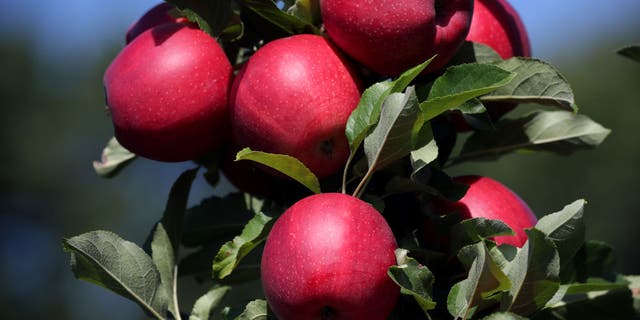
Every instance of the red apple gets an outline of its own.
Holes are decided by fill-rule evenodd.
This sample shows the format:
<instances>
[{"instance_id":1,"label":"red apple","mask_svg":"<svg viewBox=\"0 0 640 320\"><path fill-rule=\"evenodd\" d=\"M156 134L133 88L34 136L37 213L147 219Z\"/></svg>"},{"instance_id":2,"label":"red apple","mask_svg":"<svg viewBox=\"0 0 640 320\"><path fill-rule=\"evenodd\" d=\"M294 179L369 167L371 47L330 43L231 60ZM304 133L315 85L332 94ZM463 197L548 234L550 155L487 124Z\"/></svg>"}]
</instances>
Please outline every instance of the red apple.
<instances>
[{"instance_id":1,"label":"red apple","mask_svg":"<svg viewBox=\"0 0 640 320\"><path fill-rule=\"evenodd\" d=\"M197 159L219 147L228 137L228 93L232 77L231 65L216 40L192 25L181 23L159 25L144 32L122 50L107 69L103 78L107 103L112 119L116 138L124 147L141 156L160 161L183 161Z\"/></svg>"},{"instance_id":2,"label":"red apple","mask_svg":"<svg viewBox=\"0 0 640 320\"><path fill-rule=\"evenodd\" d=\"M494 239L497 244L509 244L519 247L523 246L527 239L524 229L534 227L537 222L536 216L525 202L515 193L507 187L499 182L488 177L476 176L460 176L454 178L454 181L468 185L469 189L463 198L456 202L441 200L434 201L434 212L437 214L448 214L455 211L460 214L463 219L476 218L483 218L502 221L515 232L515 236L499 236Z\"/></svg>"},{"instance_id":3,"label":"red apple","mask_svg":"<svg viewBox=\"0 0 640 320\"><path fill-rule=\"evenodd\" d=\"M383 217L370 205L352 196L337 193L316 194L303 199L291 206L276 222L268 237L262 257L261 270L262 282L268 302L277 317L282 320L293 319L386 319L394 307L399 295L399 288L387 274L388 267L396 264L394 252L397 245L391 230Z\"/></svg>"},{"instance_id":4,"label":"red apple","mask_svg":"<svg viewBox=\"0 0 640 320\"><path fill-rule=\"evenodd\" d=\"M427 72L441 69L456 52L463 43L469 29L473 8L473 0L407 0L403 1L391 0L354 1L349 0L320 0L321 15L328 34L339 47L360 63L378 73L389 76L396 76L407 69L425 61L434 55L438 55L428 68Z\"/></svg>"},{"instance_id":5,"label":"red apple","mask_svg":"<svg viewBox=\"0 0 640 320\"><path fill-rule=\"evenodd\" d=\"M349 147L344 131L348 117L358 104L360 98L359 81L347 62L326 38L315 35L297 35L270 42L256 52L243 67L235 80L231 95L231 124L234 137L241 147L249 147L256 150L293 156L301 161L320 178L326 177L338 171L345 163L349 153Z\"/></svg>"},{"instance_id":6,"label":"red apple","mask_svg":"<svg viewBox=\"0 0 640 320\"><path fill-rule=\"evenodd\" d=\"M527 32L520 17L514 8L505 0L475 0L473 15L469 32L467 36L467 40L484 44L494 49L504 60L515 56L531 56L531 48Z\"/></svg>"},{"instance_id":7,"label":"red apple","mask_svg":"<svg viewBox=\"0 0 640 320\"><path fill-rule=\"evenodd\" d=\"M167 23L185 22L189 21L183 17L174 17L171 12L176 9L174 5L164 2L155 6L146 12L146 13L130 26L126 34L126 43L129 43L140 34L149 29L156 26Z\"/></svg>"}]
</instances>

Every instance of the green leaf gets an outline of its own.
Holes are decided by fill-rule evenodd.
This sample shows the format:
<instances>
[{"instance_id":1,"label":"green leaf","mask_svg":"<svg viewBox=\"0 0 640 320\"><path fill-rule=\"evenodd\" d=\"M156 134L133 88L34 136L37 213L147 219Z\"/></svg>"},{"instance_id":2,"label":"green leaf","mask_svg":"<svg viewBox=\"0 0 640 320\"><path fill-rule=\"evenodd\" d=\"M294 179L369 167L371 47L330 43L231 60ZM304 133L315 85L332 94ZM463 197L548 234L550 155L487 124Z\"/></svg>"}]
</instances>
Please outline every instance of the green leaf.
<instances>
[{"instance_id":1,"label":"green leaf","mask_svg":"<svg viewBox=\"0 0 640 320\"><path fill-rule=\"evenodd\" d=\"M480 43L465 41L454 57L450 60L449 65L459 65L469 63L489 63L497 61L502 59L498 53L490 47L486 45Z\"/></svg>"},{"instance_id":2,"label":"green leaf","mask_svg":"<svg viewBox=\"0 0 640 320\"><path fill-rule=\"evenodd\" d=\"M166 0L173 4L179 9L181 14L188 18L190 21L198 24L199 28L214 37L218 36L224 29L228 25L230 18L233 14L231 4L231 0L216 0L212 1L192 0Z\"/></svg>"},{"instance_id":3,"label":"green leaf","mask_svg":"<svg viewBox=\"0 0 640 320\"><path fill-rule=\"evenodd\" d=\"M389 82L390 81L376 83L365 90L358 105L351 114L347 122L345 132L353 154L359 147L372 128L378 123L383 103L391 93L398 93L403 92L414 79L426 68L433 58L415 67L408 70L398 77L395 81Z\"/></svg>"},{"instance_id":4,"label":"green leaf","mask_svg":"<svg viewBox=\"0 0 640 320\"><path fill-rule=\"evenodd\" d=\"M585 116L564 111L537 111L517 119L504 119L496 124L496 130L489 132L475 132L465 143L459 155L450 161L454 164L470 160L494 160L506 154L517 151L542 151L551 152L563 155L568 155L576 151L586 149L592 149L601 144L611 131Z\"/></svg>"},{"instance_id":5,"label":"green leaf","mask_svg":"<svg viewBox=\"0 0 640 320\"><path fill-rule=\"evenodd\" d=\"M245 256L266 239L273 224L273 219L261 213L257 213L247 224L240 235L236 237L222 246L214 259L213 266L213 274L215 278L222 279L228 276L238 265Z\"/></svg>"},{"instance_id":6,"label":"green leaf","mask_svg":"<svg viewBox=\"0 0 640 320\"><path fill-rule=\"evenodd\" d=\"M244 310L242 314L235 318L235 320L266 320L270 318L268 308L267 301L258 299L259 300L254 300L248 303Z\"/></svg>"},{"instance_id":7,"label":"green leaf","mask_svg":"<svg viewBox=\"0 0 640 320\"><path fill-rule=\"evenodd\" d=\"M498 312L496 313L491 314L488 316L481 319L483 320L526 320L528 319L509 312Z\"/></svg>"},{"instance_id":8,"label":"green leaf","mask_svg":"<svg viewBox=\"0 0 640 320\"><path fill-rule=\"evenodd\" d=\"M320 11L319 0L296 0L293 6L292 6L287 9L287 13L297 17L304 21L313 25L318 24L321 20Z\"/></svg>"},{"instance_id":9,"label":"green leaf","mask_svg":"<svg viewBox=\"0 0 640 320\"><path fill-rule=\"evenodd\" d=\"M318 179L302 162L295 158L287 155L269 153L258 151L254 151L249 148L245 148L237 153L235 161L244 160L251 160L272 168L286 175L299 182L310 190L315 193L320 193L320 184Z\"/></svg>"},{"instance_id":10,"label":"green leaf","mask_svg":"<svg viewBox=\"0 0 640 320\"><path fill-rule=\"evenodd\" d=\"M487 131L495 129L491 117L482 103L477 97L466 102L460 106L454 109L460 111L466 123L467 123L474 129Z\"/></svg>"},{"instance_id":11,"label":"green leaf","mask_svg":"<svg viewBox=\"0 0 640 320\"><path fill-rule=\"evenodd\" d=\"M384 102L382 108L379 122L375 129L364 139L364 150L368 161L369 171L374 171L384 167L389 164L408 155L414 149L414 143L413 139L415 127L419 118L418 100L412 87L408 87L405 93L393 93Z\"/></svg>"},{"instance_id":12,"label":"green leaf","mask_svg":"<svg viewBox=\"0 0 640 320\"><path fill-rule=\"evenodd\" d=\"M176 295L177 291L177 280L176 257L176 253L173 248L169 236L164 228L162 223L158 223L156 227L151 245L152 251L152 259L160 275L161 284L158 290L158 295L163 296L163 300L167 301L169 311L177 318L179 314L178 299Z\"/></svg>"},{"instance_id":13,"label":"green leaf","mask_svg":"<svg viewBox=\"0 0 640 320\"><path fill-rule=\"evenodd\" d=\"M515 57L510 59L496 62L493 65L512 72L516 75L515 79L508 84L494 91L490 94L480 97L483 102L498 101L502 102L525 103L534 103L558 107L570 111L577 111L577 107L574 100L574 95L569 83L559 71L551 65L545 62L536 59L519 57Z\"/></svg>"},{"instance_id":14,"label":"green leaf","mask_svg":"<svg viewBox=\"0 0 640 320\"><path fill-rule=\"evenodd\" d=\"M424 312L428 315L428 311L435 309L436 303L432 298L432 288L435 279L431 271L426 266L422 265L412 258L407 256L408 251L403 249L396 249L396 255L399 261L397 266L391 266L388 270L388 274L394 282L400 286L402 294L412 296Z\"/></svg>"},{"instance_id":15,"label":"green leaf","mask_svg":"<svg viewBox=\"0 0 640 320\"><path fill-rule=\"evenodd\" d=\"M447 300L447 306L450 313L455 319L465 319L472 318L474 313L498 302L501 296L510 289L511 283L509 279L500 268L498 264L493 261L484 242L480 242L464 247L459 254L459 258L464 264L469 265L469 272L467 278L455 284L449 293Z\"/></svg>"},{"instance_id":16,"label":"green leaf","mask_svg":"<svg viewBox=\"0 0 640 320\"><path fill-rule=\"evenodd\" d=\"M188 209L184 218L182 242L183 245L193 247L220 240L226 241L232 238L241 232L245 224L253 215L248 209L246 205L244 195L239 193L232 193L222 198L214 196L202 200L201 203Z\"/></svg>"},{"instance_id":17,"label":"green leaf","mask_svg":"<svg viewBox=\"0 0 640 320\"><path fill-rule=\"evenodd\" d=\"M638 313L634 309L632 293L627 287L620 289L612 289L601 291L592 291L585 294L574 295L564 301L557 303L550 307L536 314L532 319L557 319L559 320L572 319L598 320L603 319L637 319Z\"/></svg>"},{"instance_id":18,"label":"green leaf","mask_svg":"<svg viewBox=\"0 0 640 320\"><path fill-rule=\"evenodd\" d=\"M583 212L586 201L582 200L578 200L564 207L561 211L542 217L535 226L535 228L545 233L554 243L558 251L562 270L571 264L576 253L581 247L585 240L585 225L583 219Z\"/></svg>"},{"instance_id":19,"label":"green leaf","mask_svg":"<svg viewBox=\"0 0 640 320\"><path fill-rule=\"evenodd\" d=\"M438 147L432 133L431 132L431 137L430 142L419 148L415 150L411 151L410 156L411 163L413 171L412 175L419 171L424 169L428 165L438 158ZM428 127L429 130L431 130L431 126L427 123L424 127Z\"/></svg>"},{"instance_id":20,"label":"green leaf","mask_svg":"<svg viewBox=\"0 0 640 320\"><path fill-rule=\"evenodd\" d=\"M514 232L504 222L497 220L493 220L482 218L473 218L464 220L453 226L451 231L452 237L452 248L453 252L464 246L481 241L485 239L489 239L497 236L514 235Z\"/></svg>"},{"instance_id":21,"label":"green leaf","mask_svg":"<svg viewBox=\"0 0 640 320\"><path fill-rule=\"evenodd\" d=\"M456 201L462 198L465 194L468 188L467 185L453 181L453 179L443 171L432 166L426 166L414 172L410 176L412 184L417 185L416 191L426 192L435 196L447 199L451 201ZM410 186L403 177L398 184L405 184L405 186ZM395 176L392 181L397 178Z\"/></svg>"},{"instance_id":22,"label":"green leaf","mask_svg":"<svg viewBox=\"0 0 640 320\"><path fill-rule=\"evenodd\" d=\"M195 168L184 171L174 183L171 189L165 208L161 222L169 238L174 252L177 257L180 245L182 236L183 226L183 221L187 208L188 199L192 184L195 178L199 168Z\"/></svg>"},{"instance_id":23,"label":"green leaf","mask_svg":"<svg viewBox=\"0 0 640 320\"><path fill-rule=\"evenodd\" d=\"M62 239L64 251L71 253L71 267L76 278L84 280L101 286L137 303L143 310L157 319L165 319L164 315L167 304L166 298L158 294L161 283L160 275L152 259L139 247L134 243L124 240L114 233L106 231L93 231L67 239Z\"/></svg>"},{"instance_id":24,"label":"green leaf","mask_svg":"<svg viewBox=\"0 0 640 320\"><path fill-rule=\"evenodd\" d=\"M222 299L231 288L232 287L226 286L219 287L214 287L208 292L197 300L194 305L190 315L189 320L209 320L212 309L218 306Z\"/></svg>"},{"instance_id":25,"label":"green leaf","mask_svg":"<svg viewBox=\"0 0 640 320\"><path fill-rule=\"evenodd\" d=\"M427 121L432 119L446 111L460 106L467 101L495 90L509 83L514 79L516 75L493 65L481 64L466 64L449 67L443 75L437 78L431 87L427 97L426 101L420 103L420 107L424 114L424 120Z\"/></svg>"},{"instance_id":26,"label":"green leaf","mask_svg":"<svg viewBox=\"0 0 640 320\"><path fill-rule=\"evenodd\" d=\"M508 266L506 272L512 284L509 294L503 301L502 311L507 311L526 316L542 309L551 298L553 298L559 287L559 279L560 263L558 253L552 240L547 237L543 232L536 229L526 230L528 240L523 247L519 249L515 257Z\"/></svg>"},{"instance_id":27,"label":"green leaf","mask_svg":"<svg viewBox=\"0 0 640 320\"><path fill-rule=\"evenodd\" d=\"M614 281L615 277L615 271L616 259L613 248L609 245L599 241L587 240L576 254L573 260L573 266L572 270L575 274L575 280L580 281L585 281L589 278L603 278Z\"/></svg>"},{"instance_id":28,"label":"green leaf","mask_svg":"<svg viewBox=\"0 0 640 320\"><path fill-rule=\"evenodd\" d=\"M313 25L297 17L280 10L272 0L236 0L241 7L241 12L243 23L249 24L258 32L267 37L266 41L297 34L307 33L320 34L320 31Z\"/></svg>"},{"instance_id":29,"label":"green leaf","mask_svg":"<svg viewBox=\"0 0 640 320\"><path fill-rule=\"evenodd\" d=\"M129 151L119 144L115 137L110 139L107 145L103 150L100 161L93 161L93 167L97 175L106 178L114 177L119 171L125 167L135 159L136 155Z\"/></svg>"},{"instance_id":30,"label":"green leaf","mask_svg":"<svg viewBox=\"0 0 640 320\"><path fill-rule=\"evenodd\" d=\"M618 54L619 54L633 60L637 62L640 62L640 45L631 45L633 46L628 46L620 49L618 50Z\"/></svg>"}]
</instances>

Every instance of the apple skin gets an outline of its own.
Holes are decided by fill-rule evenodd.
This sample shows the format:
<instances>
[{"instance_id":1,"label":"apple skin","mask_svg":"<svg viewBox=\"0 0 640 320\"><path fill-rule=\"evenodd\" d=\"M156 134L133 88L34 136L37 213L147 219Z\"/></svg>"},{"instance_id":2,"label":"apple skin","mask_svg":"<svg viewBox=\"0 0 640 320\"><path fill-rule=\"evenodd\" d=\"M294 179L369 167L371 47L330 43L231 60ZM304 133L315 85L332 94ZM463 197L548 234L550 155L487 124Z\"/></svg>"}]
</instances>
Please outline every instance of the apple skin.
<instances>
[{"instance_id":1,"label":"apple skin","mask_svg":"<svg viewBox=\"0 0 640 320\"><path fill-rule=\"evenodd\" d=\"M183 17L175 17L171 15L171 11L176 9L175 6L167 2L163 2L151 8L147 12L131 25L126 33L125 39L127 44L139 35L145 31L156 26L167 23L185 22L189 21Z\"/></svg>"},{"instance_id":2,"label":"apple skin","mask_svg":"<svg viewBox=\"0 0 640 320\"><path fill-rule=\"evenodd\" d=\"M400 290L387 274L388 267L396 264L394 251L397 247L396 241L387 223L377 210L367 203L348 195L337 193L324 193L310 196L299 201L289 208L275 223L267 239L261 262L261 277L268 303L278 318L282 320L293 319L386 319L396 304Z\"/></svg>"},{"instance_id":3,"label":"apple skin","mask_svg":"<svg viewBox=\"0 0 640 320\"><path fill-rule=\"evenodd\" d=\"M192 160L202 157L220 147L229 135L228 106L228 93L232 78L232 68L222 49L214 39L193 25L182 23L172 23L158 26L144 32L122 50L107 68L103 79L107 103L112 119L116 138L125 148L141 156L159 161L174 162Z\"/></svg>"},{"instance_id":4,"label":"apple skin","mask_svg":"<svg viewBox=\"0 0 640 320\"><path fill-rule=\"evenodd\" d=\"M473 15L469 32L467 36L467 40L484 44L494 49L504 60L515 56L531 57L531 48L527 31L517 11L505 0L475 0Z\"/></svg>"},{"instance_id":5,"label":"apple skin","mask_svg":"<svg viewBox=\"0 0 640 320\"><path fill-rule=\"evenodd\" d=\"M345 163L349 153L348 142L344 132L348 118L359 102L360 96L360 80L348 63L327 39L316 35L295 35L270 42L256 52L243 67L235 79L231 94L231 123L234 140L242 147L249 147L253 150L289 155L298 159L320 178L326 177L338 171Z\"/></svg>"},{"instance_id":6,"label":"apple skin","mask_svg":"<svg viewBox=\"0 0 640 320\"><path fill-rule=\"evenodd\" d=\"M397 76L404 71L425 61L434 55L438 55L427 68L425 72L437 71L443 67L457 51L464 41L470 26L473 9L473 0L407 0L403 1L391 0L375 0L366 2L347 0L320 0L321 14L328 35L340 48L357 61L377 73L388 76Z\"/></svg>"},{"instance_id":7,"label":"apple skin","mask_svg":"<svg viewBox=\"0 0 640 320\"><path fill-rule=\"evenodd\" d=\"M515 193L503 184L493 179L486 177L469 175L455 177L454 181L468 185L470 187L464 197L456 202L444 200L438 200L434 201L434 213L439 215L448 214L454 211L458 212L462 219L479 218L483 218L502 221L514 231L515 236L498 236L493 239L498 245L503 244L507 244L522 248L527 239L524 229L534 227L537 222L536 216L526 203Z\"/></svg>"}]
</instances>

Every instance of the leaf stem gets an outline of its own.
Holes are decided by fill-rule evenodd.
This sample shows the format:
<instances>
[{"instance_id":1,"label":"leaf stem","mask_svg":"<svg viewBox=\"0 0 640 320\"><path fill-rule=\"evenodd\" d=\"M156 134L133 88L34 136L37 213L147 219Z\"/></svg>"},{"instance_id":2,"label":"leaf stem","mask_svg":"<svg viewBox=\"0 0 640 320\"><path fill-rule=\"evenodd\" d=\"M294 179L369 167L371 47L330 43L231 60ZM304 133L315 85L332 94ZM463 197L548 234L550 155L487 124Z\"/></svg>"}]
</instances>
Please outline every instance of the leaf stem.
<instances>
[{"instance_id":1,"label":"leaf stem","mask_svg":"<svg viewBox=\"0 0 640 320\"><path fill-rule=\"evenodd\" d=\"M175 265L173 271L173 300L174 307L175 312L174 316L176 320L182 320L178 303L177 281L178 277L178 267L179 266Z\"/></svg>"},{"instance_id":2,"label":"leaf stem","mask_svg":"<svg viewBox=\"0 0 640 320\"><path fill-rule=\"evenodd\" d=\"M354 157L355 153L353 150L349 152L350 153L345 165L343 172L342 181L342 191L340 191L344 194L346 194L347 177L349 165L350 165Z\"/></svg>"},{"instance_id":3,"label":"leaf stem","mask_svg":"<svg viewBox=\"0 0 640 320\"><path fill-rule=\"evenodd\" d=\"M357 198L361 197L364 190L368 184L372 175L375 170L374 171L375 166L371 166L356 188L352 195L353 196Z\"/></svg>"}]
</instances>

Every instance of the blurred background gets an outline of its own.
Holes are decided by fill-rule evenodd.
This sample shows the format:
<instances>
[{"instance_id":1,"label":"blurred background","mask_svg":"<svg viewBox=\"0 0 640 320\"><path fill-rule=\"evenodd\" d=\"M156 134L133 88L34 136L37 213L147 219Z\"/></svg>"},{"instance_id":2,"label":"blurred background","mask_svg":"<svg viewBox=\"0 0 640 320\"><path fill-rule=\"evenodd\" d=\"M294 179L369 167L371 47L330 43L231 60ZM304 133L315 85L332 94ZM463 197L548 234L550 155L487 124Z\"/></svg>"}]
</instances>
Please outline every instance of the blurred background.
<instances>
[{"instance_id":1,"label":"blurred background","mask_svg":"<svg viewBox=\"0 0 640 320\"><path fill-rule=\"evenodd\" d=\"M126 239L141 244L155 221L160 217L169 188L180 172L193 166L189 163L167 164L144 160L135 161L123 174L109 181L94 175L91 162L99 158L102 148L112 135L111 123L105 111L101 79L105 68L123 45L126 28L158 0L91 0L3 0L0 5L0 96L2 107L0 130L0 307L2 319L144 319L136 305L101 288L75 279L68 266L68 255L62 252L60 239L96 229L112 230ZM640 65L615 54L618 48L640 41L640 2L636 0L619 0L607 2L572 0L511 0L512 5L519 11L530 34L534 56L550 62L561 70L573 86L581 111L614 131L600 148L566 157L543 154L513 155L494 163L477 163L452 167L452 174L472 173L490 176L500 180L522 196L539 216L556 211L579 197L589 201L586 213L588 238L606 241L616 248L619 272L640 274L639 226L640 154ZM194 203L212 192L198 179L191 197Z\"/></svg>"}]
</instances>

